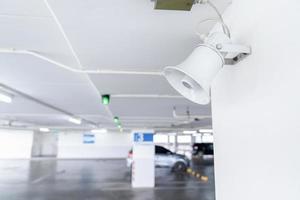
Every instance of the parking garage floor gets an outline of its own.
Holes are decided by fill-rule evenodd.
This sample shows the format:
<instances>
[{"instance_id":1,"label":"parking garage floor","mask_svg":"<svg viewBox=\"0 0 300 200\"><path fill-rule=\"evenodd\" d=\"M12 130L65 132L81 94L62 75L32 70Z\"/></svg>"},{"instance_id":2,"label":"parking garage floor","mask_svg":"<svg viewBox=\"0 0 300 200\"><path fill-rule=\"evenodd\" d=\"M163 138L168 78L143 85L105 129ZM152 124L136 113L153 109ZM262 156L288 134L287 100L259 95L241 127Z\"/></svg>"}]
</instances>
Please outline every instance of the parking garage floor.
<instances>
[{"instance_id":1,"label":"parking garage floor","mask_svg":"<svg viewBox=\"0 0 300 200\"><path fill-rule=\"evenodd\" d=\"M190 199L207 200L215 200L214 186L213 162L210 161L199 164L193 166L194 171L198 172L208 177L208 181L202 181L198 178L187 173L181 174L177 174L171 173L169 169L160 168L156 169L156 187L152 189L132 189L130 182L130 174L128 169L125 164L125 160L67 160L45 159L35 159L31 160L0 160L0 199L7 200L97 200L152 200L156 199L163 200L186 200Z\"/></svg>"}]
</instances>

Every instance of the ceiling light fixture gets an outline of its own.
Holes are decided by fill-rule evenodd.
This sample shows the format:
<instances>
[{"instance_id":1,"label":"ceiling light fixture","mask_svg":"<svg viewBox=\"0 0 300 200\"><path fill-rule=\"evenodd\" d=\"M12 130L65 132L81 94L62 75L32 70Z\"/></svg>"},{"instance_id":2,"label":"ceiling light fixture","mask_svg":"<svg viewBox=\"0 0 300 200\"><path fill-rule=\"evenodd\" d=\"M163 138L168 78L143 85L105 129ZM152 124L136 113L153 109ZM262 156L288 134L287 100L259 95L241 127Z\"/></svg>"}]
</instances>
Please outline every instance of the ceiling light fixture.
<instances>
[{"instance_id":1,"label":"ceiling light fixture","mask_svg":"<svg viewBox=\"0 0 300 200\"><path fill-rule=\"evenodd\" d=\"M73 117L69 117L68 121L75 124L79 124L78 125L82 123L82 120L78 118Z\"/></svg>"},{"instance_id":2,"label":"ceiling light fixture","mask_svg":"<svg viewBox=\"0 0 300 200\"><path fill-rule=\"evenodd\" d=\"M114 122L117 126L121 133L122 131L123 133L123 128L120 121L119 117L115 116L113 119Z\"/></svg>"},{"instance_id":3,"label":"ceiling light fixture","mask_svg":"<svg viewBox=\"0 0 300 200\"><path fill-rule=\"evenodd\" d=\"M120 123L119 117L116 116L116 118L115 116L113 120L116 124Z\"/></svg>"},{"instance_id":4,"label":"ceiling light fixture","mask_svg":"<svg viewBox=\"0 0 300 200\"><path fill-rule=\"evenodd\" d=\"M38 131L43 132L50 132L50 129L45 127L42 127L38 129L40 130Z\"/></svg>"},{"instance_id":5,"label":"ceiling light fixture","mask_svg":"<svg viewBox=\"0 0 300 200\"><path fill-rule=\"evenodd\" d=\"M198 132L201 133L213 133L213 130L211 129L199 129Z\"/></svg>"},{"instance_id":6,"label":"ceiling light fixture","mask_svg":"<svg viewBox=\"0 0 300 200\"><path fill-rule=\"evenodd\" d=\"M107 129L103 128L101 129L94 129L90 131L93 133L107 133Z\"/></svg>"},{"instance_id":7,"label":"ceiling light fixture","mask_svg":"<svg viewBox=\"0 0 300 200\"><path fill-rule=\"evenodd\" d=\"M5 92L1 91L0 94L0 101L6 103L11 103L13 98L13 96Z\"/></svg>"},{"instance_id":8,"label":"ceiling light fixture","mask_svg":"<svg viewBox=\"0 0 300 200\"><path fill-rule=\"evenodd\" d=\"M225 24L220 13L219 13L217 9L210 1L200 0L195 3L206 3L212 7L217 12L220 19L219 23L220 23L223 31L213 32L202 38L204 43L199 44L187 58L187 59L177 66L169 66L165 68L163 72L170 85L184 97L198 104L208 104L210 101L210 90L211 84L217 74L224 65L233 65L237 63L247 56L251 54L251 50L250 46L235 44L230 37L230 32L228 28Z\"/></svg>"},{"instance_id":9,"label":"ceiling light fixture","mask_svg":"<svg viewBox=\"0 0 300 200\"><path fill-rule=\"evenodd\" d=\"M182 134L194 134L198 132L196 131L194 131L186 130L182 132L184 133Z\"/></svg>"}]
</instances>

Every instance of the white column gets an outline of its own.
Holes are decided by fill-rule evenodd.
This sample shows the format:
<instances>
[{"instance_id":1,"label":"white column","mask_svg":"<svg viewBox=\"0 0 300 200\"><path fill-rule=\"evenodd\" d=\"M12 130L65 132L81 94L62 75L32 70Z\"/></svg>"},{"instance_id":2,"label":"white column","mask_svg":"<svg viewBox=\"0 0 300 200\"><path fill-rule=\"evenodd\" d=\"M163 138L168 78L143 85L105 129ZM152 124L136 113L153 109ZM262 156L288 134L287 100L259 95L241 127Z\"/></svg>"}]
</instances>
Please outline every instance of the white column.
<instances>
[{"instance_id":1,"label":"white column","mask_svg":"<svg viewBox=\"0 0 300 200\"><path fill-rule=\"evenodd\" d=\"M145 131L141 130L143 131L134 131L133 134L134 143L133 146L133 154L132 159L133 157L132 170L132 187L137 188L151 188L155 186L155 162L154 164L155 158L155 147L153 141L153 131Z\"/></svg>"}]
</instances>

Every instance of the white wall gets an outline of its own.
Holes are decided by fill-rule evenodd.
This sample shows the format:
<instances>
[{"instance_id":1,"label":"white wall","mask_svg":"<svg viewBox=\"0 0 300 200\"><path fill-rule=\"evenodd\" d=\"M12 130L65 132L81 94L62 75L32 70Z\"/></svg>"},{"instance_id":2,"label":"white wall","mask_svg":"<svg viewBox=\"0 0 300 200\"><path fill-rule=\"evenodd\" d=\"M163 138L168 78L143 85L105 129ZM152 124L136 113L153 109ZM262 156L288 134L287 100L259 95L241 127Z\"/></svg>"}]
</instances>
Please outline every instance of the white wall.
<instances>
[{"instance_id":1,"label":"white wall","mask_svg":"<svg viewBox=\"0 0 300 200\"><path fill-rule=\"evenodd\" d=\"M31 153L33 137L33 132L31 131L11 130L0 129L0 159L27 159L31 157Z\"/></svg>"},{"instance_id":2,"label":"white wall","mask_svg":"<svg viewBox=\"0 0 300 200\"><path fill-rule=\"evenodd\" d=\"M123 158L127 157L128 153L132 146L132 141L131 134L123 133L99 133L95 134L95 144L83 144L83 133L75 132L70 132L68 133L60 133L58 141L58 153L57 157L60 158Z\"/></svg>"},{"instance_id":3,"label":"white wall","mask_svg":"<svg viewBox=\"0 0 300 200\"><path fill-rule=\"evenodd\" d=\"M225 20L229 25L233 36L238 42L251 44L254 53L235 67L225 67L218 75L212 87L212 110L215 146L216 194L216 200L264 200L268 199L277 200L300 200L300 98L300 62L299 58L300 48L300 0L279 1L263 0L233 0L232 4L225 14Z\"/></svg>"}]
</instances>

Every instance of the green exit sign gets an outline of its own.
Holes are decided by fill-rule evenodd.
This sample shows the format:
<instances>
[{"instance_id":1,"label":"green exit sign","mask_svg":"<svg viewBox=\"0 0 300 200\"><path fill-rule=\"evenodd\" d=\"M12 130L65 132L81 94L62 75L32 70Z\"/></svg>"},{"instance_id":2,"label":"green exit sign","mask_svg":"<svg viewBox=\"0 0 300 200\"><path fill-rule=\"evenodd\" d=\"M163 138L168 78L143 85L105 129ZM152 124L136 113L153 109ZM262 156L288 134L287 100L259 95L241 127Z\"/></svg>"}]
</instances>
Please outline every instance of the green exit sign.
<instances>
[{"instance_id":1,"label":"green exit sign","mask_svg":"<svg viewBox=\"0 0 300 200\"><path fill-rule=\"evenodd\" d=\"M107 105L110 103L110 95L106 94L104 95L102 95L102 104Z\"/></svg>"}]
</instances>

